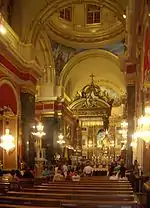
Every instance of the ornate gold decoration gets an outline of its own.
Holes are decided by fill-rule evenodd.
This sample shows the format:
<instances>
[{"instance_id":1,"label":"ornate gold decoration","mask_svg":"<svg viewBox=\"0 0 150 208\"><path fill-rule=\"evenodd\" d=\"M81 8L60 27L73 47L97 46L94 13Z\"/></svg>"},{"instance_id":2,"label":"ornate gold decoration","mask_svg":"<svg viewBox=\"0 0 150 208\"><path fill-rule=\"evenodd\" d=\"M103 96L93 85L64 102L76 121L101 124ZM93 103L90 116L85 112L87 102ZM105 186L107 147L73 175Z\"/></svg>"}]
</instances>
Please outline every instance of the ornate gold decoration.
<instances>
[{"instance_id":1,"label":"ornate gold decoration","mask_svg":"<svg viewBox=\"0 0 150 208\"><path fill-rule=\"evenodd\" d=\"M15 115L12 110L9 106L5 106L2 108L0 108L0 120L3 119L7 120L7 119L11 118L12 119L16 119L16 115Z\"/></svg>"},{"instance_id":2,"label":"ornate gold decoration","mask_svg":"<svg viewBox=\"0 0 150 208\"><path fill-rule=\"evenodd\" d=\"M103 101L104 103L104 105L109 106L107 107L111 106L114 101L115 100L111 99L106 91L101 91L100 87L99 86L94 84L94 75L92 74L90 75L92 80L91 79L91 84L87 85L83 88L81 92L77 92L76 96L74 100L75 101L80 99L84 99L86 101L82 103L82 107L85 108L93 108L98 107L98 104L99 100Z\"/></svg>"},{"instance_id":3,"label":"ornate gold decoration","mask_svg":"<svg viewBox=\"0 0 150 208\"><path fill-rule=\"evenodd\" d=\"M61 8L67 7L68 5L72 4L76 4L81 3L81 1L73 0L65 0L67 1L61 0L56 0L55 3L53 1L49 1L49 4L46 4L45 6L37 16L32 22L30 25L30 27L28 29L28 33L26 37L25 37L27 42L28 41L35 42L35 40L37 37L37 35L41 29L41 27L42 27L48 23L51 16L57 11ZM125 20L123 17L125 7L125 3L123 7L119 5L121 4L121 3L117 1L106 0L104 1L98 0L100 1L95 0L91 2L93 3L91 4L100 5L101 5L107 8L113 12L118 18L122 23L125 27ZM92 3L88 0L83 0L83 3ZM39 24L40 23L42 24ZM50 32L50 29L49 30Z\"/></svg>"},{"instance_id":4,"label":"ornate gold decoration","mask_svg":"<svg viewBox=\"0 0 150 208\"><path fill-rule=\"evenodd\" d=\"M86 85L81 91L82 92L78 92L73 102L70 106L70 108L73 112L73 113L77 115L77 113L80 118L87 117L85 118L92 117L101 117L103 120L105 125L107 126L109 122L108 121L109 117L111 114L112 105L114 101L114 100L110 98L108 94L106 92L102 92L99 86L94 84L94 76L95 75L91 74L91 84ZM107 125L106 123L107 121Z\"/></svg>"}]
</instances>

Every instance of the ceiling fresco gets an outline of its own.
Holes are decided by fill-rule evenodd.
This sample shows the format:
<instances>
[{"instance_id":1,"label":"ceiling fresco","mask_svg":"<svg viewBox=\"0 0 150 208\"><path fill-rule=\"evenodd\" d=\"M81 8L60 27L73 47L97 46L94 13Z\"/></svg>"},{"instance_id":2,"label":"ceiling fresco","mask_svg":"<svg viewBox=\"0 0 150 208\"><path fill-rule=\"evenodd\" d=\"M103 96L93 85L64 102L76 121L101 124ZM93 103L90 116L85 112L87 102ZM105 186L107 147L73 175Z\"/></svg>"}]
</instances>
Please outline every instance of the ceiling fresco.
<instances>
[{"instance_id":1,"label":"ceiling fresco","mask_svg":"<svg viewBox=\"0 0 150 208\"><path fill-rule=\"evenodd\" d=\"M64 67L67 62L75 55L89 49L74 48L68 47L59 43L55 42L56 41L51 41L52 51L55 64L56 71L56 75L58 76ZM116 55L120 55L124 54L125 51L123 41L119 41L119 42L112 44L107 45L104 47L98 49L106 50Z\"/></svg>"}]
</instances>

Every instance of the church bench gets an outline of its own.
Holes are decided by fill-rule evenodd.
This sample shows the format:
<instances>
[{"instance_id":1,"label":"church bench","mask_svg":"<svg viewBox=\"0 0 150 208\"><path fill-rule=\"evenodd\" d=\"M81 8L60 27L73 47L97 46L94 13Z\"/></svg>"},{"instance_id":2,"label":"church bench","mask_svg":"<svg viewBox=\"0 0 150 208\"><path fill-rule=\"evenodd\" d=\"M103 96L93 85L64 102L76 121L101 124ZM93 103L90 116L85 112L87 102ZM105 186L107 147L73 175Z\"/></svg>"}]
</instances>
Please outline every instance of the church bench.
<instances>
[{"instance_id":1,"label":"church bench","mask_svg":"<svg viewBox=\"0 0 150 208\"><path fill-rule=\"evenodd\" d=\"M12 191L7 193L8 196L28 197L30 198L31 197L39 197L52 199L62 199L79 200L109 200L113 201L117 200L122 201L129 201L134 200L134 195L129 194L113 194L113 192L110 196L110 194L101 195L97 194L96 195L90 194L81 194L79 195L74 193L70 194L69 193L67 194L46 193L27 192L14 192Z\"/></svg>"},{"instance_id":2,"label":"church bench","mask_svg":"<svg viewBox=\"0 0 150 208\"><path fill-rule=\"evenodd\" d=\"M68 187L64 186L42 186L38 185L40 186L34 186L34 188L45 189L47 189L51 191L52 190L58 189L62 191L66 190L70 191L68 190L80 190L78 189L83 190L87 189L92 190L104 190L102 191L107 190L105 191L109 190L113 191L117 190L120 191L122 190L127 191L131 191L133 190L132 187L114 187L104 186L100 187L99 185L99 187L95 186L88 188L87 188L83 186L73 186L69 187L68 185Z\"/></svg>"},{"instance_id":3,"label":"church bench","mask_svg":"<svg viewBox=\"0 0 150 208\"><path fill-rule=\"evenodd\" d=\"M0 196L0 199L1 203L7 204L26 205L31 205L39 207L41 206L48 207L81 207L88 207L92 208L99 207L107 207L111 205L113 208L117 208L128 207L135 208L135 205L138 203L134 200L130 201L104 201L98 200L100 201L82 200L70 200L52 199L34 198L15 197L4 196Z\"/></svg>"},{"instance_id":4,"label":"church bench","mask_svg":"<svg viewBox=\"0 0 150 208\"><path fill-rule=\"evenodd\" d=\"M110 194L114 193L119 194L133 194L133 190L122 190L124 189L118 190L112 190L114 191L107 189L109 190L87 190L89 189L81 190L80 189L74 190L67 189L62 190L58 188L59 189L48 189L44 188L46 189L38 188L25 188L24 191L27 192L35 192L40 193L38 192L49 193L71 193L78 194L85 193L100 194Z\"/></svg>"},{"instance_id":5,"label":"church bench","mask_svg":"<svg viewBox=\"0 0 150 208\"><path fill-rule=\"evenodd\" d=\"M57 199L49 199L39 198L41 197L37 198L30 198L11 196L0 196L0 203L3 204L9 204L14 205L12 204L19 205L29 206L42 207L40 206L47 207L60 207L60 205L61 201Z\"/></svg>"},{"instance_id":6,"label":"church bench","mask_svg":"<svg viewBox=\"0 0 150 208\"><path fill-rule=\"evenodd\" d=\"M27 206L22 205L10 204L0 204L0 207L5 208L37 208L37 206L31 206L27 205ZM40 208L44 208L46 207L40 206ZM54 207L48 207L50 208L54 208ZM60 207L56 207L55 208L59 208Z\"/></svg>"},{"instance_id":7,"label":"church bench","mask_svg":"<svg viewBox=\"0 0 150 208\"><path fill-rule=\"evenodd\" d=\"M99 187L120 187L127 188L129 187L130 189L131 185L132 184L90 184L92 183L88 184L83 184L79 182L69 182L65 184L59 184L53 183L49 184L51 183L47 184L46 183L39 185L42 186L49 187L53 187L55 186L60 187L64 186L69 187L75 186L88 188L89 186L89 188L94 186Z\"/></svg>"},{"instance_id":8,"label":"church bench","mask_svg":"<svg viewBox=\"0 0 150 208\"><path fill-rule=\"evenodd\" d=\"M0 182L0 193L3 194L7 192L10 188L10 183L6 182Z\"/></svg>"},{"instance_id":9,"label":"church bench","mask_svg":"<svg viewBox=\"0 0 150 208\"><path fill-rule=\"evenodd\" d=\"M115 180L117 181L113 180L105 181L106 182L102 181L104 182L98 181L88 181L90 182L86 181L82 181L81 179L80 183L83 184L118 184L119 185L120 184L125 185L132 184L130 182L126 181L127 182L123 181L121 181ZM67 180L66 181L62 181L48 182L49 185L50 184L63 184L72 183L72 181L71 180ZM47 183L40 183L43 184L47 184Z\"/></svg>"},{"instance_id":10,"label":"church bench","mask_svg":"<svg viewBox=\"0 0 150 208\"><path fill-rule=\"evenodd\" d=\"M61 203L61 208L138 208L137 206L137 202L135 201L128 202L116 201L115 202L109 201L110 202L106 201L98 202L99 203L84 201L86 202L80 201L77 202L79 203L67 202L65 201Z\"/></svg>"}]
</instances>

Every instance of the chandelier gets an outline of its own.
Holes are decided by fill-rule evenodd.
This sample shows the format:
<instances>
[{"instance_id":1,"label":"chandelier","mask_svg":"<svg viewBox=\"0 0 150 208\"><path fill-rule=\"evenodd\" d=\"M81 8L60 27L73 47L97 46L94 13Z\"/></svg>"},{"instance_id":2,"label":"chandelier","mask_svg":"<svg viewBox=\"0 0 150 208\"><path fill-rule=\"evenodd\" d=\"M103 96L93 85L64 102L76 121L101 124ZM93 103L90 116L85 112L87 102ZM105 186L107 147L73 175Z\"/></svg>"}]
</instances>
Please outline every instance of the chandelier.
<instances>
[{"instance_id":1,"label":"chandelier","mask_svg":"<svg viewBox=\"0 0 150 208\"><path fill-rule=\"evenodd\" d=\"M0 148L1 147L8 152L14 148L15 148L14 138L10 133L10 132L9 128L6 128L5 131L5 136L4 134L1 138Z\"/></svg>"},{"instance_id":2,"label":"chandelier","mask_svg":"<svg viewBox=\"0 0 150 208\"><path fill-rule=\"evenodd\" d=\"M3 35L7 34L6 33L6 28L4 26L2 14L0 12L0 33Z\"/></svg>"},{"instance_id":3,"label":"chandelier","mask_svg":"<svg viewBox=\"0 0 150 208\"><path fill-rule=\"evenodd\" d=\"M33 135L40 138L46 135L46 133L44 131L44 127L42 123L40 121L37 126L33 126L34 132L32 132Z\"/></svg>"},{"instance_id":4,"label":"chandelier","mask_svg":"<svg viewBox=\"0 0 150 208\"><path fill-rule=\"evenodd\" d=\"M64 139L64 137L62 133L60 133L58 137L57 143L61 145L65 144L66 143Z\"/></svg>"},{"instance_id":5,"label":"chandelier","mask_svg":"<svg viewBox=\"0 0 150 208\"><path fill-rule=\"evenodd\" d=\"M135 139L136 138L143 139L141 140L145 141L146 144L150 143L150 107L146 107L145 110L145 116L141 116L138 120L138 125L137 130L134 134Z\"/></svg>"}]
</instances>

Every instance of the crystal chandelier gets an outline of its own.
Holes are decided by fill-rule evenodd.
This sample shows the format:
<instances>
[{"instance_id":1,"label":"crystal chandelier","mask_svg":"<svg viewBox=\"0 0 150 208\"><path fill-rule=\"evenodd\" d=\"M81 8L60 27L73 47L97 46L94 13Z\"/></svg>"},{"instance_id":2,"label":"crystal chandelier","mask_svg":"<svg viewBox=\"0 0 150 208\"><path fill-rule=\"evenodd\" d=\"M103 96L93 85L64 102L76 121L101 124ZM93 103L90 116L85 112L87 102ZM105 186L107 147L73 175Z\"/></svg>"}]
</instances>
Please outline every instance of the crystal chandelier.
<instances>
[{"instance_id":1,"label":"crystal chandelier","mask_svg":"<svg viewBox=\"0 0 150 208\"><path fill-rule=\"evenodd\" d=\"M46 135L46 133L44 131L44 127L42 123L40 121L37 126L33 126L34 132L32 132L33 135L40 138Z\"/></svg>"},{"instance_id":2,"label":"crystal chandelier","mask_svg":"<svg viewBox=\"0 0 150 208\"><path fill-rule=\"evenodd\" d=\"M6 128L5 132L5 136L4 134L1 138L0 148L1 147L8 152L14 148L15 148L14 139L14 138L10 133L10 132L9 128Z\"/></svg>"},{"instance_id":3,"label":"crystal chandelier","mask_svg":"<svg viewBox=\"0 0 150 208\"><path fill-rule=\"evenodd\" d=\"M58 137L57 143L61 145L65 144L65 142L64 137L62 133L60 133Z\"/></svg>"},{"instance_id":4,"label":"crystal chandelier","mask_svg":"<svg viewBox=\"0 0 150 208\"><path fill-rule=\"evenodd\" d=\"M145 116L141 116L138 121L138 127L136 132L134 133L134 137L136 138L143 139L141 140L145 141L146 144L150 143L150 107L146 107L145 110Z\"/></svg>"}]
</instances>

